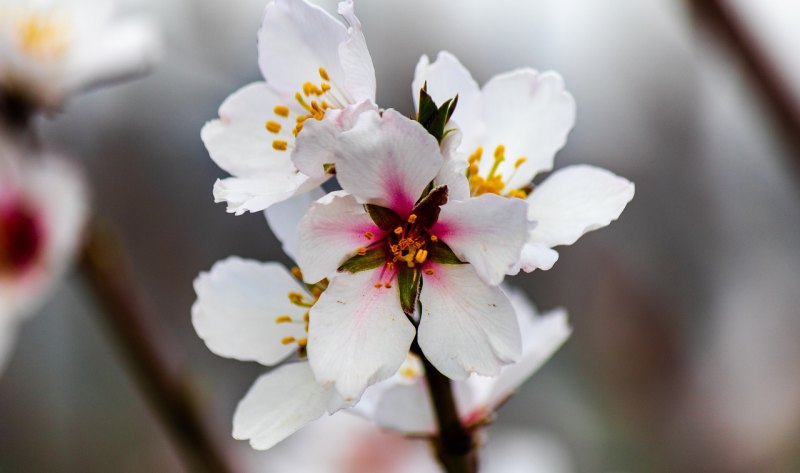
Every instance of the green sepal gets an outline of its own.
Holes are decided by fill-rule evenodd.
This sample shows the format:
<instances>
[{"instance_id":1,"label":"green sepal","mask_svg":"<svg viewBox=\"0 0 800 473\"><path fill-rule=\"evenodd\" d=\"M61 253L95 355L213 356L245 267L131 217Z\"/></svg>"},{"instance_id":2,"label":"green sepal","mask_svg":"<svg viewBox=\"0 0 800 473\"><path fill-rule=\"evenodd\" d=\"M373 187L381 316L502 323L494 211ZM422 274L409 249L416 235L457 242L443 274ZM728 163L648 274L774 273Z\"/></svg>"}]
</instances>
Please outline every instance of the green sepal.
<instances>
[{"instance_id":1,"label":"green sepal","mask_svg":"<svg viewBox=\"0 0 800 473\"><path fill-rule=\"evenodd\" d=\"M371 204L365 204L364 207L372 220L378 227L385 231L393 231L397 226L402 226L404 222L397 213L390 209Z\"/></svg>"},{"instance_id":2,"label":"green sepal","mask_svg":"<svg viewBox=\"0 0 800 473\"><path fill-rule=\"evenodd\" d=\"M387 262L387 249L385 245L380 245L374 248L368 249L364 255L359 255L357 254L345 261L338 269L339 272L345 272L356 273L376 268Z\"/></svg>"},{"instance_id":3,"label":"green sepal","mask_svg":"<svg viewBox=\"0 0 800 473\"><path fill-rule=\"evenodd\" d=\"M420 91L419 106L417 116L417 121L431 134L441 143L445 135L445 127L455 110L458 100L458 96L446 101L440 106L437 105L427 92L427 83L425 83Z\"/></svg>"},{"instance_id":4,"label":"green sepal","mask_svg":"<svg viewBox=\"0 0 800 473\"><path fill-rule=\"evenodd\" d=\"M440 212L440 207L448 201L448 189L446 185L442 185L434 188L422 199L416 204L412 212L417 218L416 223L425 228L430 228L438 219Z\"/></svg>"},{"instance_id":5,"label":"green sepal","mask_svg":"<svg viewBox=\"0 0 800 473\"><path fill-rule=\"evenodd\" d=\"M428 254L427 259L440 264L464 264L446 244L440 241L436 242L431 242L428 246Z\"/></svg>"},{"instance_id":6,"label":"green sepal","mask_svg":"<svg viewBox=\"0 0 800 473\"><path fill-rule=\"evenodd\" d=\"M413 314L417 304L421 287L421 273L418 266L411 268L404 264L401 264L398 273L398 284L401 306L405 314L409 316Z\"/></svg>"}]
</instances>

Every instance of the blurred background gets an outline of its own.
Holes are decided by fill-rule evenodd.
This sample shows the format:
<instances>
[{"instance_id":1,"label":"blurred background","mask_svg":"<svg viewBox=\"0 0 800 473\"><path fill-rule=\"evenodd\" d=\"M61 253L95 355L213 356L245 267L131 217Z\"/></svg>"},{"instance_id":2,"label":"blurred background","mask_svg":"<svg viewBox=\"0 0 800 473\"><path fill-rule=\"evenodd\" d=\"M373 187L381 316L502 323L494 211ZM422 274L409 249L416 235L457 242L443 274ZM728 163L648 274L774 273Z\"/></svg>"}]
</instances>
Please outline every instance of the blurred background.
<instances>
[{"instance_id":1,"label":"blurred background","mask_svg":"<svg viewBox=\"0 0 800 473\"><path fill-rule=\"evenodd\" d=\"M619 221L563 250L554 270L515 277L510 283L527 291L541 311L566 306L575 332L570 341L503 409L493 430L530 429L553 445L563 472L800 472L800 254L800 134L773 112L778 109L800 110L800 3L784 0L730 0L726 2L773 75L788 86L769 103L724 33L688 2L673 0L435 0L356 1L378 77L378 104L412 113L411 82L418 56L446 49L457 55L481 84L497 73L524 66L560 71L578 104L578 122L555 166L588 162L635 181L636 194ZM228 255L288 262L260 214L233 217L212 200L212 183L226 174L213 164L200 140L200 129L230 92L258 78L255 39L265 0L126 0L122 13L150 14L161 23L166 47L164 61L150 77L74 98L63 112L43 122L45 142L83 163L93 186L95 214L112 222L121 233L139 287L157 316L147 323L167 343L175 363L196 391L201 407L227 448L253 456L246 444L229 438L233 409L263 367L224 359L209 352L190 326L193 277ZM0 472L183 472L187 470L129 374L87 285L76 272L38 315L23 326L17 349L0 381ZM318 1L327 11L335 12L335 1Z\"/></svg>"}]
</instances>

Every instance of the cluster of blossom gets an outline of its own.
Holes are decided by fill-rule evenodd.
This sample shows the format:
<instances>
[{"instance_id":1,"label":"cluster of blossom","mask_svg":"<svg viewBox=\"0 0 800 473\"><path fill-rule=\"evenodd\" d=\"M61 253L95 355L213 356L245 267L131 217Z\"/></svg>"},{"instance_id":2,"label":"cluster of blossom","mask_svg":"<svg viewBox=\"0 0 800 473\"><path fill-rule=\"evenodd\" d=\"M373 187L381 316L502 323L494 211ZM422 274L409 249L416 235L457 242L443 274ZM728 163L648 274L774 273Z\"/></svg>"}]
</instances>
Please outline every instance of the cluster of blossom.
<instances>
[{"instance_id":1,"label":"cluster of blossom","mask_svg":"<svg viewBox=\"0 0 800 473\"><path fill-rule=\"evenodd\" d=\"M228 258L197 278L193 322L197 332L215 354L275 367L257 380L235 411L233 436L266 450L322 415L346 409L403 434L436 435L434 413L424 379L426 364L454 381L458 411L465 426L476 429L488 423L495 410L556 351L571 333L563 310L538 317L519 293L501 285L507 275L551 268L559 256L553 247L573 244L581 235L615 221L634 194L634 184L603 169L582 165L563 168L536 185L532 179L553 167L554 156L564 145L575 120L575 104L558 74L525 68L496 76L481 88L453 55L442 52L433 64L424 55L418 64L411 92L417 112L411 118L377 105L375 72L352 0L342 1L337 8L345 24L304 0L276 0L267 6L259 35L259 65L265 80L242 87L220 106L220 118L205 125L201 136L213 160L233 177L217 181L213 196L234 214L265 211L269 225L297 266L290 271L278 264ZM341 190L326 193L319 186L334 178Z\"/></svg>"},{"instance_id":2,"label":"cluster of blossom","mask_svg":"<svg viewBox=\"0 0 800 473\"><path fill-rule=\"evenodd\" d=\"M67 268L78 246L88 206L87 190L81 173L70 162L41 148L32 125L38 115L58 112L70 95L100 84L118 80L142 73L152 65L158 54L157 36L150 25L141 21L116 21L112 15L111 2L96 1L1 0L0 5L0 368L13 345L19 323L37 308Z\"/></svg>"}]
</instances>

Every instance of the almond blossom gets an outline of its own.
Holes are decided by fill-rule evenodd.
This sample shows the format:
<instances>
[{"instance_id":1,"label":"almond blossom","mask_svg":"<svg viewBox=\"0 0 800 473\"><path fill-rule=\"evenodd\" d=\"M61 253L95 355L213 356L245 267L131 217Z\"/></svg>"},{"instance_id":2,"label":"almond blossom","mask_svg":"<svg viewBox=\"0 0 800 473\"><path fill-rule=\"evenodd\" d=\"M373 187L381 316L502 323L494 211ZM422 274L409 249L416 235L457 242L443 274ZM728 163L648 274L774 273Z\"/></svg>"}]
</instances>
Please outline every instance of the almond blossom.
<instances>
[{"instance_id":1,"label":"almond blossom","mask_svg":"<svg viewBox=\"0 0 800 473\"><path fill-rule=\"evenodd\" d=\"M0 368L12 347L19 323L43 303L47 295L62 276L76 252L87 211L87 196L82 178L75 169L63 160L50 156L32 156L22 160L17 150L5 146L0 149Z\"/></svg>"},{"instance_id":2,"label":"almond blossom","mask_svg":"<svg viewBox=\"0 0 800 473\"><path fill-rule=\"evenodd\" d=\"M428 93L437 102L459 95L458 108L451 118L463 135L455 159L465 161L471 196L493 194L522 199L528 203L528 217L537 223L531 231L520 262L511 273L519 270L550 269L559 257L553 247L573 244L585 233L605 226L617 219L634 194L634 184L601 168L584 165L570 166L555 172L542 183L534 185L532 181L538 174L552 169L556 152L562 148L575 121L575 102L565 89L562 77L554 72L540 73L528 67L495 76L480 88L465 67L450 53L441 52L433 64L425 55L418 63L413 84L414 100L418 98L417 92L426 84Z\"/></svg>"},{"instance_id":3,"label":"almond blossom","mask_svg":"<svg viewBox=\"0 0 800 473\"><path fill-rule=\"evenodd\" d=\"M518 261L530 229L525 201L489 194L461 201L448 199L448 187L437 182L445 164L437 139L418 123L390 109L380 114L374 111L361 114L352 129L341 134L337 142L335 166L342 191L331 193L314 203L299 223L297 261L308 284L330 277L330 284L311 310L308 351L310 364L319 384L333 384L344 399L357 400L367 386L392 376L405 360L415 335L423 353L437 369L450 378L463 379L471 373L498 375L501 366L516 361L521 353L519 329L511 302L497 286Z\"/></svg>"},{"instance_id":4,"label":"almond blossom","mask_svg":"<svg viewBox=\"0 0 800 473\"><path fill-rule=\"evenodd\" d=\"M53 110L59 108L70 94L88 89L98 84L111 82L146 72L160 55L160 45L153 25L141 19L116 20L113 16L113 2L78 0L55 1L51 0L3 0L0 4L0 95L7 106L21 106Z\"/></svg>"},{"instance_id":5,"label":"almond blossom","mask_svg":"<svg viewBox=\"0 0 800 473\"><path fill-rule=\"evenodd\" d=\"M258 36L260 70L265 80L247 85L230 96L220 107L218 120L211 121L202 129L202 138L212 159L233 177L217 181L213 190L216 202L227 202L229 212L239 214L264 210L274 204L317 187L332 175L324 165L333 161L330 152L338 134L350 127L362 111L375 108L375 73L359 21L354 13L352 0L340 2L338 8L346 23L341 23L322 9L303 0L275 0L266 7L263 23Z\"/></svg>"}]
</instances>

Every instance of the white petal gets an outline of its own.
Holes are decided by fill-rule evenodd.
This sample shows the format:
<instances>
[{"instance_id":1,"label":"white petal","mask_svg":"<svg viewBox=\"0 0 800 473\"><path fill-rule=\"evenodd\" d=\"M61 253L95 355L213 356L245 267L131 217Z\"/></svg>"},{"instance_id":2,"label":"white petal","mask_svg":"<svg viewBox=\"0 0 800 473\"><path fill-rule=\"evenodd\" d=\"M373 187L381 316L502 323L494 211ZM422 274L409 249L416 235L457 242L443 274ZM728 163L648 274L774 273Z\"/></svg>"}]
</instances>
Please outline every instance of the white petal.
<instances>
[{"instance_id":1,"label":"white petal","mask_svg":"<svg viewBox=\"0 0 800 473\"><path fill-rule=\"evenodd\" d=\"M460 259L473 265L480 277L489 284L496 285L502 281L508 271L519 261L522 249L528 237L530 224L527 217L527 204L519 199L511 199L491 194L485 194L478 197L462 201L452 201L442 206L439 219L430 231L447 244Z\"/></svg>"},{"instance_id":2,"label":"white petal","mask_svg":"<svg viewBox=\"0 0 800 473\"><path fill-rule=\"evenodd\" d=\"M341 264L349 258L355 255L357 250L381 239L385 233L375 224L363 208L351 195L341 191L328 194L311 206L298 225L298 234L297 263L302 271L306 282L313 283L334 275ZM372 238L368 238L369 234L373 234Z\"/></svg>"},{"instance_id":3,"label":"white petal","mask_svg":"<svg viewBox=\"0 0 800 473\"><path fill-rule=\"evenodd\" d=\"M323 120L307 120L301 132L297 135L295 149L292 155L293 164L302 172L307 175L317 177L323 177L328 173L325 169L325 164L336 164L335 152L339 137L341 133L350 129L354 126L360 114L370 110L377 111L377 107L371 101L365 101L355 105L339 110L327 110Z\"/></svg>"},{"instance_id":4,"label":"white petal","mask_svg":"<svg viewBox=\"0 0 800 473\"><path fill-rule=\"evenodd\" d=\"M292 92L299 90L305 82L320 83L319 67L325 68L333 83L344 84L346 79L339 58L339 45L349 39L344 25L318 6L313 5L304 0L276 0L266 7L263 23L258 35L259 57L259 65L263 75L271 85Z\"/></svg>"},{"instance_id":5,"label":"white petal","mask_svg":"<svg viewBox=\"0 0 800 473\"><path fill-rule=\"evenodd\" d=\"M338 13L343 16L349 25L348 32L348 40L339 46L339 52L341 63L345 78L345 87L355 101L368 100L374 103L376 94L376 82L374 66L366 44L361 25L354 12L353 0L348 0L338 3Z\"/></svg>"},{"instance_id":6,"label":"white petal","mask_svg":"<svg viewBox=\"0 0 800 473\"><path fill-rule=\"evenodd\" d=\"M422 378L411 384L396 384L383 392L377 405L372 420L379 426L407 434L434 434L437 430L434 412L424 378Z\"/></svg>"},{"instance_id":7,"label":"white petal","mask_svg":"<svg viewBox=\"0 0 800 473\"><path fill-rule=\"evenodd\" d=\"M480 121L480 91L478 85L469 72L458 60L455 56L445 50L438 54L435 62L431 64L427 55L423 55L416 66L415 75L412 85L412 93L416 111L419 106L419 92L427 81L427 91L437 105L441 105L445 101L458 95L458 103L452 118L466 135L481 135L483 131Z\"/></svg>"},{"instance_id":8,"label":"white petal","mask_svg":"<svg viewBox=\"0 0 800 473\"><path fill-rule=\"evenodd\" d=\"M273 113L274 107L280 105L292 105L295 100L290 100L268 84L261 82L256 82L243 87L228 97L219 108L219 119L206 123L201 132L201 137L211 157L217 165L232 175L239 177L257 177L276 172L286 174L293 173L296 169L292 163L290 150L280 151L273 148L273 140L283 140L290 144L294 143L294 137L291 132L294 126L293 121L288 118L283 118ZM282 125L281 133L277 134L269 133L265 127L267 120L272 120Z\"/></svg>"},{"instance_id":9,"label":"white petal","mask_svg":"<svg viewBox=\"0 0 800 473\"><path fill-rule=\"evenodd\" d=\"M418 122L409 119L394 110L385 110L382 116L375 112L366 112L361 114L356 124L351 130L341 134L337 151L337 177L343 189L355 196L360 201L390 208L404 218L408 215L425 188L437 175L443 164L443 160L438 143Z\"/></svg>"},{"instance_id":10,"label":"white petal","mask_svg":"<svg viewBox=\"0 0 800 473\"><path fill-rule=\"evenodd\" d=\"M603 169L584 165L566 167L554 173L538 186L528 198L529 208L528 217L536 221L537 225L531 233L530 242L545 246L570 245L585 233L605 226L617 219L627 204L633 197L635 189L634 184Z\"/></svg>"},{"instance_id":11,"label":"white petal","mask_svg":"<svg viewBox=\"0 0 800 473\"><path fill-rule=\"evenodd\" d=\"M494 77L483 88L481 97L482 111L487 133L481 142L486 152L492 152L500 143L506 147L506 159L498 168L498 172L507 178L506 190L527 186L538 172L552 169L555 153L565 145L568 133L575 123L575 103L571 95L565 91L562 77L553 72L539 73L530 69L522 69ZM487 155L481 162L482 174L486 173L494 162ZM515 170L514 165L519 157L526 157L525 163Z\"/></svg>"},{"instance_id":12,"label":"white petal","mask_svg":"<svg viewBox=\"0 0 800 473\"><path fill-rule=\"evenodd\" d=\"M298 227L301 219L315 201L323 197L326 193L320 188L316 188L308 192L297 195L289 199L271 206L264 213L269 226L275 236L282 244L282 248L287 255L293 260L297 261L298 233Z\"/></svg>"},{"instance_id":13,"label":"white petal","mask_svg":"<svg viewBox=\"0 0 800 473\"><path fill-rule=\"evenodd\" d=\"M296 345L282 345L281 340L289 335L299 339L306 336L303 321L304 309L292 304L287 297L289 292L305 293L303 288L279 263L261 263L236 257L231 257L215 264L209 272L202 273L193 281L197 299L192 308L192 322L196 331L211 351L220 356L247 361L256 361L270 367L296 351ZM297 323L276 323L276 317L289 314Z\"/></svg>"},{"instance_id":14,"label":"white petal","mask_svg":"<svg viewBox=\"0 0 800 473\"><path fill-rule=\"evenodd\" d=\"M260 177L248 178L229 178L215 181L213 192L216 203L223 202L227 203L227 212L240 215L246 212L260 212L275 204L290 198L318 188L329 177L315 178L310 178L300 173L281 173L275 172Z\"/></svg>"},{"instance_id":15,"label":"white petal","mask_svg":"<svg viewBox=\"0 0 800 473\"><path fill-rule=\"evenodd\" d=\"M405 360L415 332L414 327L402 311L396 286L389 289L373 287L382 277L380 269L350 274L342 274L334 279L311 310L308 350L309 361L319 384L333 384L344 400L351 401L357 400L368 386L391 377Z\"/></svg>"},{"instance_id":16,"label":"white petal","mask_svg":"<svg viewBox=\"0 0 800 473\"><path fill-rule=\"evenodd\" d=\"M498 374L501 366L519 359L521 352L520 331L513 307L504 293L497 287L486 285L478 276L471 265L435 265L434 274L424 276L420 299L422 311L418 332L418 342L425 355L440 372L453 379L464 379L471 373L493 376Z\"/></svg>"},{"instance_id":17,"label":"white petal","mask_svg":"<svg viewBox=\"0 0 800 473\"><path fill-rule=\"evenodd\" d=\"M542 245L534 243L527 243L523 248L519 262L510 270L508 274L515 275L521 270L527 272L531 272L537 269L548 270L552 268L559 256L558 252L552 249Z\"/></svg>"},{"instance_id":18,"label":"white petal","mask_svg":"<svg viewBox=\"0 0 800 473\"><path fill-rule=\"evenodd\" d=\"M240 440L249 440L252 447L258 450L267 450L312 421L316 420L324 414L331 397L335 395L331 390L317 384L307 362L299 362L281 366L262 376L257 380L239 404L234 415L233 424L233 437Z\"/></svg>"}]
</instances>

